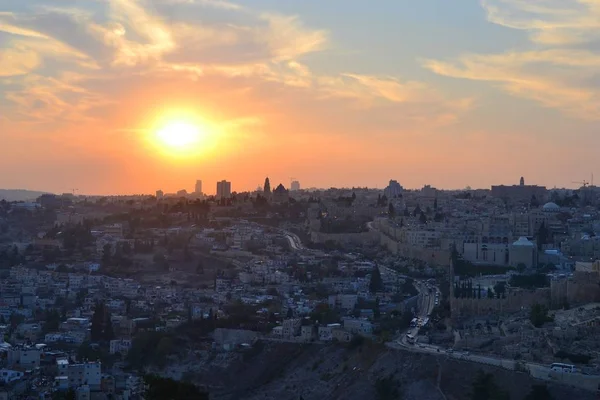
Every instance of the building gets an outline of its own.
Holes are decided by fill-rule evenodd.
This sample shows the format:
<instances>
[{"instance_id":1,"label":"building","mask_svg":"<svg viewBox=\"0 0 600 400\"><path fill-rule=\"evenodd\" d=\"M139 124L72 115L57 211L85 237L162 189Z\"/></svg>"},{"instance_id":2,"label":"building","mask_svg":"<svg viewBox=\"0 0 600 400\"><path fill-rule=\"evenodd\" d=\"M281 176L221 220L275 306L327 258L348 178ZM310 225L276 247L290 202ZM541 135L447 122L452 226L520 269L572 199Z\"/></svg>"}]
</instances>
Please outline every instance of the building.
<instances>
[{"instance_id":1,"label":"building","mask_svg":"<svg viewBox=\"0 0 600 400\"><path fill-rule=\"evenodd\" d=\"M268 177L265 180L263 188L263 193L267 196L269 196L271 193L270 181Z\"/></svg>"},{"instance_id":2,"label":"building","mask_svg":"<svg viewBox=\"0 0 600 400\"><path fill-rule=\"evenodd\" d=\"M537 257L538 253L536 245L534 242L532 242L525 237L521 237L510 246L510 262L511 266L517 266L522 263L527 268L532 268L537 266Z\"/></svg>"},{"instance_id":3,"label":"building","mask_svg":"<svg viewBox=\"0 0 600 400\"><path fill-rule=\"evenodd\" d=\"M384 195L390 199L402 195L403 189L403 187L395 180L390 180L388 185L384 190Z\"/></svg>"},{"instance_id":4,"label":"building","mask_svg":"<svg viewBox=\"0 0 600 400\"><path fill-rule=\"evenodd\" d=\"M156 193L156 198L158 199L162 199L164 196L164 192L161 190L157 190Z\"/></svg>"},{"instance_id":5,"label":"building","mask_svg":"<svg viewBox=\"0 0 600 400\"><path fill-rule=\"evenodd\" d=\"M219 182L217 182L216 197L218 199L227 199L231 197L231 182L225 181L227 180L223 180Z\"/></svg>"},{"instance_id":6,"label":"building","mask_svg":"<svg viewBox=\"0 0 600 400\"><path fill-rule=\"evenodd\" d=\"M15 347L8 350L7 362L9 367L18 367L30 369L35 368L40 366L40 358L41 352L39 349L32 347Z\"/></svg>"},{"instance_id":7,"label":"building","mask_svg":"<svg viewBox=\"0 0 600 400\"><path fill-rule=\"evenodd\" d=\"M273 203L280 204L287 203L289 200L289 191L281 184L279 184L275 190L273 192L272 200L273 198Z\"/></svg>"},{"instance_id":8,"label":"building","mask_svg":"<svg viewBox=\"0 0 600 400\"><path fill-rule=\"evenodd\" d=\"M8 384L12 382L20 380L24 375L24 373L19 371L9 370L5 369L1 369L0 372L0 381L4 383L4 384Z\"/></svg>"},{"instance_id":9,"label":"building","mask_svg":"<svg viewBox=\"0 0 600 400\"><path fill-rule=\"evenodd\" d=\"M202 192L202 180L197 180L195 186L195 194L201 194Z\"/></svg>"},{"instance_id":10,"label":"building","mask_svg":"<svg viewBox=\"0 0 600 400\"><path fill-rule=\"evenodd\" d=\"M177 196L180 197L186 197L188 194L187 190L183 189L178 191L177 192Z\"/></svg>"},{"instance_id":11,"label":"building","mask_svg":"<svg viewBox=\"0 0 600 400\"><path fill-rule=\"evenodd\" d=\"M524 178L521 178L519 185L505 186L506 185L492 186L491 191L492 196L497 198L516 201L529 202L534 199L541 203L546 198L547 194L547 190L545 186L529 185L525 185Z\"/></svg>"},{"instance_id":12,"label":"building","mask_svg":"<svg viewBox=\"0 0 600 400\"><path fill-rule=\"evenodd\" d=\"M59 377L66 377L68 381L68 388L75 388L84 385L88 385L90 390L95 391L100 390L101 384L101 362L86 362L78 364L69 364L67 360L57 360Z\"/></svg>"},{"instance_id":13,"label":"building","mask_svg":"<svg viewBox=\"0 0 600 400\"><path fill-rule=\"evenodd\" d=\"M373 331L373 327L372 323L367 320L357 319L345 319L343 322L344 329L351 333L356 334L367 336L371 335Z\"/></svg>"},{"instance_id":14,"label":"building","mask_svg":"<svg viewBox=\"0 0 600 400\"><path fill-rule=\"evenodd\" d=\"M118 353L122 355L123 355L127 354L130 349L132 345L132 340L130 339L116 339L110 341L110 354L114 354Z\"/></svg>"},{"instance_id":15,"label":"building","mask_svg":"<svg viewBox=\"0 0 600 400\"><path fill-rule=\"evenodd\" d=\"M290 186L291 191L299 191L301 189L300 182L296 180L293 180L291 183L291 188Z\"/></svg>"}]
</instances>

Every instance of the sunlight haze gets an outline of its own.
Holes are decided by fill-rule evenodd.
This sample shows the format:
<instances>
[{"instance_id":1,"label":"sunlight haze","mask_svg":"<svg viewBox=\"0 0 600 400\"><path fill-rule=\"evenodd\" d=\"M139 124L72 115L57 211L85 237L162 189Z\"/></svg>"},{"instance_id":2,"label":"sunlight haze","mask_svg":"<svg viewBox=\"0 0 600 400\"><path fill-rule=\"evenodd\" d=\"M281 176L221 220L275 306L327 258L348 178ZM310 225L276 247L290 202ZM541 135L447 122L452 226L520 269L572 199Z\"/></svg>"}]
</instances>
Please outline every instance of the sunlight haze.
<instances>
[{"instance_id":1,"label":"sunlight haze","mask_svg":"<svg viewBox=\"0 0 600 400\"><path fill-rule=\"evenodd\" d=\"M497 0L467 0L378 1L334 0L323 2L257 0L253 2L152 0L64 1L0 1L0 107L1 167L14 173L0 176L0 187L64 192L76 187L83 193L152 193L159 187L169 191L188 188L200 177L214 190L215 181L231 180L235 191L252 190L268 174L276 185L297 176L306 187L351 186L384 187L389 179L399 179L405 187L420 187L427 183L439 188L486 187L495 184L514 184L525 174L530 182L548 186L575 187L572 182L590 178L590 164L599 149L600 89L597 73L600 57L596 45L600 27L591 20L600 18L598 2L572 0L540 2Z\"/></svg>"}]
</instances>

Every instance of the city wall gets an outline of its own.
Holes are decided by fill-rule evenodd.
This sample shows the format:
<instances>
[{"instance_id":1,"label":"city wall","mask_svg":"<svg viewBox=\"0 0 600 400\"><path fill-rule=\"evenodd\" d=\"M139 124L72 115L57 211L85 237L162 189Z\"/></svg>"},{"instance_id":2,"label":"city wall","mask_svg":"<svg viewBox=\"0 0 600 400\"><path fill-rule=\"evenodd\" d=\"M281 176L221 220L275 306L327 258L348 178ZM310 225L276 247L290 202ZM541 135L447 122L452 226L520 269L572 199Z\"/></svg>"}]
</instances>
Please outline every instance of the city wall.
<instances>
[{"instance_id":1,"label":"city wall","mask_svg":"<svg viewBox=\"0 0 600 400\"><path fill-rule=\"evenodd\" d=\"M571 305L583 304L596 302L600 302L600 284L597 273L580 272L575 271L573 278L566 279L552 280L550 288L551 292L551 306L555 308L564 306L565 299Z\"/></svg>"},{"instance_id":2,"label":"city wall","mask_svg":"<svg viewBox=\"0 0 600 400\"><path fill-rule=\"evenodd\" d=\"M379 237L380 244L386 248L389 252L403 257L415 259L425 262L432 266L446 266L448 265L451 254L449 250L438 249L434 248L426 248L414 246L407 244L398 242L383 233L379 233L380 239Z\"/></svg>"},{"instance_id":3,"label":"city wall","mask_svg":"<svg viewBox=\"0 0 600 400\"><path fill-rule=\"evenodd\" d=\"M499 313L509 312L508 313L520 311L522 309L527 309L536 304L542 304L548 306L551 304L550 288L543 288L535 290L516 290L511 292L507 292L505 298L480 298L455 298L451 296L450 301L452 317L456 318Z\"/></svg>"}]
</instances>

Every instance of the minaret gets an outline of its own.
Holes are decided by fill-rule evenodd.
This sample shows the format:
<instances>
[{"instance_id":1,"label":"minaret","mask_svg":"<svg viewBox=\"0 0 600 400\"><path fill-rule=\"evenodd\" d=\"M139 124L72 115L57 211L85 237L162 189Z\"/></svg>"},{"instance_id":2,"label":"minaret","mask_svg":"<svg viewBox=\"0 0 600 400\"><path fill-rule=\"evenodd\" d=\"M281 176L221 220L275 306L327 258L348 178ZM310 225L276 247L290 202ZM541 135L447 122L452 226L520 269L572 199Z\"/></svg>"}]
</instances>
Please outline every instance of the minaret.
<instances>
[{"instance_id":1,"label":"minaret","mask_svg":"<svg viewBox=\"0 0 600 400\"><path fill-rule=\"evenodd\" d=\"M520 186L524 186L525 184L524 177L521 177L520 180Z\"/></svg>"}]
</instances>

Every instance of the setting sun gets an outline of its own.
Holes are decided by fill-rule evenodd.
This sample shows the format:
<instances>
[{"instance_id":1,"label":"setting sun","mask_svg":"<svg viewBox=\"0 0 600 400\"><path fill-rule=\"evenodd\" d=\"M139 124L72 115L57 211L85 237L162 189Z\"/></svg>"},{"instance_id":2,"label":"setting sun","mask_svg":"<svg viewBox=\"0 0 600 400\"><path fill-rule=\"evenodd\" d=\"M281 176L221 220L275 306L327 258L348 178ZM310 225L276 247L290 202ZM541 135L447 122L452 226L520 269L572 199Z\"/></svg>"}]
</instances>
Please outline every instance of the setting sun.
<instances>
[{"instance_id":1,"label":"setting sun","mask_svg":"<svg viewBox=\"0 0 600 400\"><path fill-rule=\"evenodd\" d=\"M201 132L199 128L193 124L182 122L172 122L157 131L156 134L157 139L164 145L170 148L179 150L198 144L201 140Z\"/></svg>"}]
</instances>

